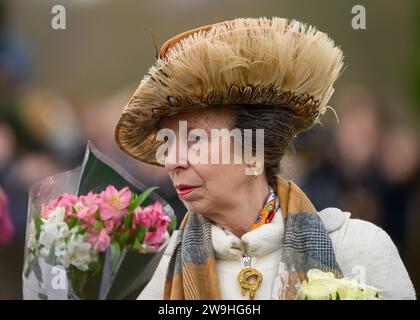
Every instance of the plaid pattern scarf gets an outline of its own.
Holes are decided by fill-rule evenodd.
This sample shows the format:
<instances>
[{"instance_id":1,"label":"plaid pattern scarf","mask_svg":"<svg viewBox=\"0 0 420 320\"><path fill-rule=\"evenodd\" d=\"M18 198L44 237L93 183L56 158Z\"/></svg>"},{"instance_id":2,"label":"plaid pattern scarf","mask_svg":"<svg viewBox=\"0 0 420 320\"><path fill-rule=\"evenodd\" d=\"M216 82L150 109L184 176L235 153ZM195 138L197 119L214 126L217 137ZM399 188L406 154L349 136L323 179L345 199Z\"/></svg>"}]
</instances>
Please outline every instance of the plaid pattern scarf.
<instances>
[{"instance_id":1,"label":"plaid pattern scarf","mask_svg":"<svg viewBox=\"0 0 420 320\"><path fill-rule=\"evenodd\" d=\"M293 182L277 175L276 190L285 223L285 229L282 259L279 270L279 276L275 279L278 283L273 287L277 288L276 297L280 299L294 299L299 283L306 279L306 272L314 268L332 272L338 277L343 277L336 260L331 240L322 223L313 205L302 190ZM165 282L163 299L188 300L221 300L217 271L217 267L211 237L211 221L203 216L195 213L187 212L181 224L175 246L169 263Z\"/></svg>"}]
</instances>

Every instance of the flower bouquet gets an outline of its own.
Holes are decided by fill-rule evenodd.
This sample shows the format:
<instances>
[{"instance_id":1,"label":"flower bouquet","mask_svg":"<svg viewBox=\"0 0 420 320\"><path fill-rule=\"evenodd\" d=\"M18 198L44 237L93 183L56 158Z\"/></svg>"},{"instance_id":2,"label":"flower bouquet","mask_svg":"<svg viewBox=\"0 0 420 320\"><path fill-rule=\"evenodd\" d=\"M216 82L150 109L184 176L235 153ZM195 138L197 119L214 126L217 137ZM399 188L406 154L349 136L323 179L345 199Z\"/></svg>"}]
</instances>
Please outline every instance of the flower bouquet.
<instances>
[{"instance_id":1,"label":"flower bouquet","mask_svg":"<svg viewBox=\"0 0 420 320\"><path fill-rule=\"evenodd\" d=\"M171 207L153 191L157 188L146 188L98 151L93 145L89 142L82 167L50 177L31 186L29 195L28 218L23 279L24 299L135 299L153 275L176 224L176 218Z\"/></svg>"},{"instance_id":2,"label":"flower bouquet","mask_svg":"<svg viewBox=\"0 0 420 320\"><path fill-rule=\"evenodd\" d=\"M312 269L307 272L308 280L304 280L298 290L296 298L298 300L378 300L383 299L380 290L374 287L362 284L353 279L347 278L338 279L334 277L334 274L330 272L326 272L316 269Z\"/></svg>"}]
</instances>

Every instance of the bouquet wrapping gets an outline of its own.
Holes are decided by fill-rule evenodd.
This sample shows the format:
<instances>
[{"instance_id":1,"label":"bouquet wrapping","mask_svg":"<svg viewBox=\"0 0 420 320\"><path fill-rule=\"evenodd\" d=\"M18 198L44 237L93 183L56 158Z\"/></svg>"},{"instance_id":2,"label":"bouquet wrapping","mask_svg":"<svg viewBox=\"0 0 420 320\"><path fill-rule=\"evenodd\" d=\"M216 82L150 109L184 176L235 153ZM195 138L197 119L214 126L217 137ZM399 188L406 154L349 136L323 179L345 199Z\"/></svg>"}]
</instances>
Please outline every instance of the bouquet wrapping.
<instances>
[{"instance_id":1,"label":"bouquet wrapping","mask_svg":"<svg viewBox=\"0 0 420 320\"><path fill-rule=\"evenodd\" d=\"M155 192L156 187L147 188L140 182L131 177L127 172L104 155L89 142L87 147L83 164L76 169L49 177L32 185L29 192L27 227L23 274L23 299L69 299L73 300L86 299L135 299L140 293L152 276L168 243L171 234L176 226L176 218L170 205Z\"/></svg>"}]
</instances>

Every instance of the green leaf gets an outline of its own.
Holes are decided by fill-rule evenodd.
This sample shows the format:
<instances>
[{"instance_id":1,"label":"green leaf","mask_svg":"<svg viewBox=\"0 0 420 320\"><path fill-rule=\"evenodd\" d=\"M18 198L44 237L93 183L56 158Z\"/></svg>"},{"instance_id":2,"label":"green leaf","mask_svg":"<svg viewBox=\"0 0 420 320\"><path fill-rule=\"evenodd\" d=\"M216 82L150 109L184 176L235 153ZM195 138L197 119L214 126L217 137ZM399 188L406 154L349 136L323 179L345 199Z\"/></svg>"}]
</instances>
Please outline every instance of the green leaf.
<instances>
[{"instance_id":1,"label":"green leaf","mask_svg":"<svg viewBox=\"0 0 420 320\"><path fill-rule=\"evenodd\" d=\"M143 241L145 235L148 230L148 228L142 225L141 225L137 231L136 236L137 237L135 237L137 241L141 244Z\"/></svg>"},{"instance_id":2,"label":"green leaf","mask_svg":"<svg viewBox=\"0 0 420 320\"><path fill-rule=\"evenodd\" d=\"M126 230L120 237L119 243L121 248L125 248L124 247L126 244L130 235L130 234L129 230Z\"/></svg>"},{"instance_id":3,"label":"green leaf","mask_svg":"<svg viewBox=\"0 0 420 320\"><path fill-rule=\"evenodd\" d=\"M117 264L118 264L121 253L121 249L119 243L115 241L114 240L111 244L110 252L111 254L112 267L112 271L115 272L116 270Z\"/></svg>"},{"instance_id":4,"label":"green leaf","mask_svg":"<svg viewBox=\"0 0 420 320\"><path fill-rule=\"evenodd\" d=\"M98 208L95 213L95 216L96 220L100 220L100 211Z\"/></svg>"},{"instance_id":5,"label":"green leaf","mask_svg":"<svg viewBox=\"0 0 420 320\"><path fill-rule=\"evenodd\" d=\"M136 200L137 204L137 206L140 206L149 195L154 191L159 188L157 185L146 190L138 196Z\"/></svg>"},{"instance_id":6,"label":"green leaf","mask_svg":"<svg viewBox=\"0 0 420 320\"><path fill-rule=\"evenodd\" d=\"M79 229L76 233L78 235L84 235L86 233L86 229L84 228Z\"/></svg>"},{"instance_id":7,"label":"green leaf","mask_svg":"<svg viewBox=\"0 0 420 320\"><path fill-rule=\"evenodd\" d=\"M149 188L136 197L134 201L132 202L128 208L128 211L131 212L143 203L151 193L155 190L159 188L160 187L155 186L150 188Z\"/></svg>"},{"instance_id":8,"label":"green leaf","mask_svg":"<svg viewBox=\"0 0 420 320\"><path fill-rule=\"evenodd\" d=\"M126 230L129 230L132 223L132 212L128 212L130 213L125 217L124 221L124 225Z\"/></svg>"},{"instance_id":9,"label":"green leaf","mask_svg":"<svg viewBox=\"0 0 420 320\"><path fill-rule=\"evenodd\" d=\"M99 261L95 261L90 264L89 270L91 270L93 276L95 276L99 274L100 274L100 273L102 269L102 265Z\"/></svg>"},{"instance_id":10,"label":"green leaf","mask_svg":"<svg viewBox=\"0 0 420 320\"><path fill-rule=\"evenodd\" d=\"M136 237L134 241L133 248L135 250L139 250L141 248L141 244Z\"/></svg>"},{"instance_id":11,"label":"green leaf","mask_svg":"<svg viewBox=\"0 0 420 320\"><path fill-rule=\"evenodd\" d=\"M168 227L168 231L171 233L176 227L177 223L177 218L175 214L171 216L171 222Z\"/></svg>"},{"instance_id":12,"label":"green leaf","mask_svg":"<svg viewBox=\"0 0 420 320\"><path fill-rule=\"evenodd\" d=\"M35 237L37 241L39 240L41 229L41 225L42 227L43 222L38 213L35 213L33 217L35 226L35 230L36 232Z\"/></svg>"},{"instance_id":13,"label":"green leaf","mask_svg":"<svg viewBox=\"0 0 420 320\"><path fill-rule=\"evenodd\" d=\"M104 224L103 223L103 222L96 220L95 221L95 225L94 223L93 227L95 230L100 229L102 228Z\"/></svg>"},{"instance_id":14,"label":"green leaf","mask_svg":"<svg viewBox=\"0 0 420 320\"><path fill-rule=\"evenodd\" d=\"M338 292L336 292L336 300L341 300L340 296Z\"/></svg>"},{"instance_id":15,"label":"green leaf","mask_svg":"<svg viewBox=\"0 0 420 320\"><path fill-rule=\"evenodd\" d=\"M71 216L72 217L69 217L68 221L68 225L69 229L71 229L76 225L77 221L77 219L76 218Z\"/></svg>"}]
</instances>

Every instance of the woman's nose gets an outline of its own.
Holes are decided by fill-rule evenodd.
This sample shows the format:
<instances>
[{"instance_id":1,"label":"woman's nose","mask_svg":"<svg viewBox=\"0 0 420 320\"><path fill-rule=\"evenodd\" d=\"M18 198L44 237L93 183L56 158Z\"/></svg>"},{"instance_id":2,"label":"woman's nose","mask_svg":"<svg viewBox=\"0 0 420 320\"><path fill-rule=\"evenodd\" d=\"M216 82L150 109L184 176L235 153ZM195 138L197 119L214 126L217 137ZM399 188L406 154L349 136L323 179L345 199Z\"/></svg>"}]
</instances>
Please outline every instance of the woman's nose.
<instances>
[{"instance_id":1,"label":"woman's nose","mask_svg":"<svg viewBox=\"0 0 420 320\"><path fill-rule=\"evenodd\" d=\"M165 160L165 168L167 171L171 171L176 169L179 168L187 168L189 165L188 161L187 152L183 152L178 150L178 147L176 143L173 143L170 147L169 145L167 152L168 152L167 156Z\"/></svg>"}]
</instances>

